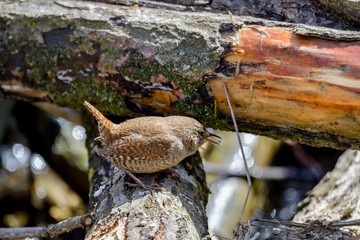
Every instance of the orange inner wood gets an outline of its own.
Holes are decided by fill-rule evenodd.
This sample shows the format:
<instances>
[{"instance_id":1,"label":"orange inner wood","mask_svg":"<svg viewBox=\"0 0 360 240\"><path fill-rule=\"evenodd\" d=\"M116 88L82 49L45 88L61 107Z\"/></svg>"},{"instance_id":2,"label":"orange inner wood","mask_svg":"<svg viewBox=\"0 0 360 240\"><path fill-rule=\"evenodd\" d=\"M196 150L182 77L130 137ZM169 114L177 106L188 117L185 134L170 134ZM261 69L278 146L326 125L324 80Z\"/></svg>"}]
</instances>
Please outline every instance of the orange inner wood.
<instances>
[{"instance_id":1,"label":"orange inner wood","mask_svg":"<svg viewBox=\"0 0 360 240\"><path fill-rule=\"evenodd\" d=\"M313 132L328 132L352 138L359 139L360 125L359 126L360 108L360 42L340 42L297 36L290 29L258 28L244 28L239 31L239 43L234 48L235 52L223 58L234 65L240 60L239 76L231 78L218 77L208 81L207 85L217 102L218 110L229 115L229 110L222 85L224 81L228 87L236 117L245 119L251 122L276 126L293 127ZM237 53L243 50L245 54Z\"/></svg>"}]
</instances>

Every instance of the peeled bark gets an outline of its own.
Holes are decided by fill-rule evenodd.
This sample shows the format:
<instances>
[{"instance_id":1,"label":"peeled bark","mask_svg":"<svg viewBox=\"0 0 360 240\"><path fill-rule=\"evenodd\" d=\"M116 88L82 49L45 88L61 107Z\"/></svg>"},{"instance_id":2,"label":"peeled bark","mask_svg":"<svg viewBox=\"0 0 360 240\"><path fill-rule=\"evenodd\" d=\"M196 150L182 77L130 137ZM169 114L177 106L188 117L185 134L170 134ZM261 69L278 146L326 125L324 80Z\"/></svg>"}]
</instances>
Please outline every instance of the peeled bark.
<instances>
[{"instance_id":1,"label":"peeled bark","mask_svg":"<svg viewBox=\"0 0 360 240\"><path fill-rule=\"evenodd\" d=\"M313 38L308 36L321 35L321 32L310 32L304 29L282 28L258 27L251 26L241 28L238 32L238 38L231 48L232 51L223 58L223 65L232 67L223 68L215 78L208 81L207 85L214 97L219 111L229 115L229 111L222 85L223 81L227 84L232 98L233 106L236 117L243 119L247 122L269 127L273 126L275 130L296 134L296 130L300 130L300 134L310 133L313 137L312 142L314 144L324 138L336 138L338 143L334 145L350 148L351 142L356 139L360 128L360 90L359 74L360 70L360 42L336 42L332 40ZM328 38L341 38L337 35L331 36L331 32L326 32ZM342 35L343 39L354 37Z\"/></svg>"}]
</instances>

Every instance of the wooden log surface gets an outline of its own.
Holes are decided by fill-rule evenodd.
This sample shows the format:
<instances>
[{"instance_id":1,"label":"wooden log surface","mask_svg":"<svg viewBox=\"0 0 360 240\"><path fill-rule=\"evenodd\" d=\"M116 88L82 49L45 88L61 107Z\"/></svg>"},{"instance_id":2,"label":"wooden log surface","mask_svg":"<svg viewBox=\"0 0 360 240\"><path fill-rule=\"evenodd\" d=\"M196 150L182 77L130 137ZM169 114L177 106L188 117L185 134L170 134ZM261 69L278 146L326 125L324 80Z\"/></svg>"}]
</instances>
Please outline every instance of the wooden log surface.
<instances>
[{"instance_id":1,"label":"wooden log surface","mask_svg":"<svg viewBox=\"0 0 360 240\"><path fill-rule=\"evenodd\" d=\"M234 17L239 35L234 29L228 14L164 10L160 12L156 9L78 1L32 1L23 2L0 2L0 32L2 41L0 52L0 97L50 102L63 106L81 109L83 100L89 100L101 111L110 115L135 117L144 114L176 114L193 116L209 127L232 130L232 125L228 118L228 109L225 103L222 82L227 83L241 131L257 133L281 139L288 138L310 145L360 149L359 120L359 77L357 73L360 33L262 20L248 17Z\"/></svg>"},{"instance_id":2,"label":"wooden log surface","mask_svg":"<svg viewBox=\"0 0 360 240\"><path fill-rule=\"evenodd\" d=\"M294 217L293 222L302 223L313 221L313 224L301 230L297 229L282 231L275 231L267 238L268 240L283 239L358 239L360 232L359 222L360 212L358 197L360 192L359 178L360 164L360 155L359 151L347 150L343 154L339 159L334 169L326 174L323 178L311 191L307 193L307 197L302 202L298 204L299 210ZM337 223L339 227L334 227Z\"/></svg>"},{"instance_id":3,"label":"wooden log surface","mask_svg":"<svg viewBox=\"0 0 360 240\"><path fill-rule=\"evenodd\" d=\"M224 68L217 77L208 81L207 86L217 102L218 110L229 115L229 110L224 92L221 83L225 82L229 89L236 117L247 121L269 126L286 126L286 128L294 128L321 134L326 129L326 133L356 139L360 129L360 54L360 42L340 42L297 35L292 28L244 27L238 31L238 43L232 47L233 52L226 55L223 59L225 65L233 66L230 68Z\"/></svg>"},{"instance_id":4,"label":"wooden log surface","mask_svg":"<svg viewBox=\"0 0 360 240\"><path fill-rule=\"evenodd\" d=\"M360 151L348 150L341 155L334 169L326 174L321 180L312 190L307 193L307 198L302 201L299 205L300 210L294 217L294 221L299 222L304 222L308 220L324 219L331 221L343 221L358 220L360 217L360 211L358 197L360 193L360 178L359 174L360 168ZM357 225L345 228L358 236L360 235L360 227Z\"/></svg>"}]
</instances>

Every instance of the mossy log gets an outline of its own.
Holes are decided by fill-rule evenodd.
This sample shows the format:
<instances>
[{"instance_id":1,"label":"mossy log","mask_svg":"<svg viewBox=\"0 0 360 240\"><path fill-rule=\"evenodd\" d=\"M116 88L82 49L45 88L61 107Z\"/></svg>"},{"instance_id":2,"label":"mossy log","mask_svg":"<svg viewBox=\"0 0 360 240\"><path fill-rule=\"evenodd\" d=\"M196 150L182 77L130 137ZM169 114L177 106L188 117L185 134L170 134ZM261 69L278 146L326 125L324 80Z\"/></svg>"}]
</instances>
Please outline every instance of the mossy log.
<instances>
[{"instance_id":1,"label":"mossy log","mask_svg":"<svg viewBox=\"0 0 360 240\"><path fill-rule=\"evenodd\" d=\"M84 100L91 102L101 111L110 115L134 117L145 114L176 114L193 116L209 127L232 131L232 123L228 120L229 110L224 100L223 81L228 85L236 116L241 130L269 136L280 139L289 138L310 145L360 149L359 104L359 73L360 33L268 21L246 17L234 17L235 29L228 14L216 14L208 11L196 12L165 10L90 2L57 0L58 1L0 2L0 32L1 36L0 61L0 97L50 102L63 106L80 109Z\"/></svg>"}]
</instances>

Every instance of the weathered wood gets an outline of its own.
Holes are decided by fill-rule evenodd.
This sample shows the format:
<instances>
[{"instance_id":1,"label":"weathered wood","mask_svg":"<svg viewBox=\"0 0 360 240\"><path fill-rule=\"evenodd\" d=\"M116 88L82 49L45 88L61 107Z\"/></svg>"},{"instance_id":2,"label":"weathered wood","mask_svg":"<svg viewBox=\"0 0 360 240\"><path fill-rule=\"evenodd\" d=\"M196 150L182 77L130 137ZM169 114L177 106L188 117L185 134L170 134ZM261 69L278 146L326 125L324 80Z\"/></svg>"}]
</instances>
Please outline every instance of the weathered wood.
<instances>
[{"instance_id":1,"label":"weathered wood","mask_svg":"<svg viewBox=\"0 0 360 240\"><path fill-rule=\"evenodd\" d=\"M360 196L360 152L347 150L339 159L334 169L326 174L323 178L311 191L307 193L308 196L299 207L303 208L294 216L294 221L300 222L304 222L308 220L323 219L330 221L346 221L360 219L359 194ZM354 226L349 228L355 235L360 235L360 226Z\"/></svg>"},{"instance_id":2,"label":"weathered wood","mask_svg":"<svg viewBox=\"0 0 360 240\"><path fill-rule=\"evenodd\" d=\"M332 227L332 222L337 221L348 221L360 219L359 197L360 191L360 152L347 150L339 159L334 170L330 172L308 193L308 197L299 204L302 209L295 215L293 221L298 222L303 222L317 220ZM310 227L301 231L286 231L274 232L268 239L344 239L357 239L353 237L360 235L360 226L356 225L344 227L340 229L328 229L323 227L315 228Z\"/></svg>"},{"instance_id":3,"label":"weathered wood","mask_svg":"<svg viewBox=\"0 0 360 240\"><path fill-rule=\"evenodd\" d=\"M350 0L345 1L343 0L303 0L299 1L285 0L280 1L276 0L257 1L249 0L239 0L235 1L231 0L170 0L159 1L143 0L102 0L101 2L131 6L137 6L171 10L204 12L202 11L218 12L231 11L234 15L247 16L255 16L258 18L278 21L327 27L338 29L358 30L360 28L355 23L359 21L357 8L358 3ZM334 12L339 14L334 16ZM323 3L323 6L317 3ZM332 1L331 5L327 3ZM346 18L343 17L345 13Z\"/></svg>"},{"instance_id":4,"label":"weathered wood","mask_svg":"<svg viewBox=\"0 0 360 240\"><path fill-rule=\"evenodd\" d=\"M140 114L176 114L193 116L209 127L232 130L231 122L227 121L228 111L223 103L223 90L221 86L222 81L228 82L240 129L244 131L267 135L276 138L290 138L297 141L318 146L328 146L338 148L360 148L358 95L359 85L357 54L359 50L359 33L320 28L313 28L246 17L235 17L241 40L237 45L229 15L206 12L182 12L125 6L77 1L50 1L0 2L0 31L2 42L0 54L0 97L24 99L30 101L46 101L69 107L80 108L84 99L93 102L100 111L117 116L136 116ZM245 55L240 60L238 77L236 71L237 59L234 51L244 51Z\"/></svg>"},{"instance_id":5,"label":"weathered wood","mask_svg":"<svg viewBox=\"0 0 360 240\"><path fill-rule=\"evenodd\" d=\"M353 22L360 23L360 5L358 1L346 0L319 0L320 3L330 10L329 12L336 14L339 18L343 18Z\"/></svg>"},{"instance_id":6,"label":"weathered wood","mask_svg":"<svg viewBox=\"0 0 360 240\"><path fill-rule=\"evenodd\" d=\"M52 225L41 227L30 227L8 228L0 228L0 233L1 239L19 239L40 238L55 238L64 233L70 232L77 228L81 228L90 227L92 224L92 218L88 213L87 215L72 217L68 219Z\"/></svg>"},{"instance_id":7,"label":"weathered wood","mask_svg":"<svg viewBox=\"0 0 360 240\"><path fill-rule=\"evenodd\" d=\"M287 0L266 0L261 1L245 0L239 0L235 1L231 0L214 0L210 2L213 9L225 9L230 10L234 14L238 15L255 16L259 18L295 23L298 23L342 29L353 29L357 27L357 25L346 21L343 14L345 12L352 13L353 17L352 20L355 21L356 15L356 7L353 11L353 8L349 9L349 3L344 5L344 2L352 2L352 5L356 5L356 2L349 0L303 0L299 1ZM338 6L332 6L338 13L338 17L331 11L327 8L329 4L323 4L323 6L318 2L338 2Z\"/></svg>"}]
</instances>

